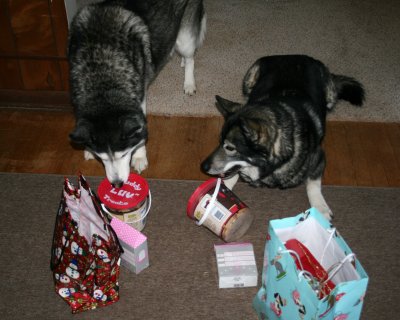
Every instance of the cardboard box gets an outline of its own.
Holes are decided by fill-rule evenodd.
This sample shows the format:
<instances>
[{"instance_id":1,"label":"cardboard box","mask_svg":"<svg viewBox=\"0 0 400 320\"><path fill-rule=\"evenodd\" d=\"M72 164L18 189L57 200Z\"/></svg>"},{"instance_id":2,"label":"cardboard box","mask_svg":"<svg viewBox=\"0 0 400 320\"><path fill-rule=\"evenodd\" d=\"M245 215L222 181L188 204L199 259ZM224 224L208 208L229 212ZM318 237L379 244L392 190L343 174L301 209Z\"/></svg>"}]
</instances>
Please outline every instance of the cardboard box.
<instances>
[{"instance_id":1,"label":"cardboard box","mask_svg":"<svg viewBox=\"0 0 400 320\"><path fill-rule=\"evenodd\" d=\"M228 243L230 244L216 245L214 246L216 255L219 279L219 288L227 288L250 287L257 286L258 276L257 268L254 254L253 245L250 243Z\"/></svg>"},{"instance_id":2,"label":"cardboard box","mask_svg":"<svg viewBox=\"0 0 400 320\"><path fill-rule=\"evenodd\" d=\"M111 223L112 228L114 229L123 248L124 252L121 256L121 264L125 267L131 271L135 272L137 274L149 266L149 262L147 241L147 237L129 225L122 221L116 218L112 218Z\"/></svg>"}]
</instances>

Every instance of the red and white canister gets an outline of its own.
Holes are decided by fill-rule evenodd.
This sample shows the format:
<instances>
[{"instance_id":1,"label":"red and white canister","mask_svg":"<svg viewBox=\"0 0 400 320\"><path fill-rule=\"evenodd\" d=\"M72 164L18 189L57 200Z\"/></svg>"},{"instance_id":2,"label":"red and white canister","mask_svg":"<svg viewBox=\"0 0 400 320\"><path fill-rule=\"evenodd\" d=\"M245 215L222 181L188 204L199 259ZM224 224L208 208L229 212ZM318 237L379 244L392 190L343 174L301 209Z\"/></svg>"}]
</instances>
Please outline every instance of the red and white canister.
<instances>
[{"instance_id":1,"label":"red and white canister","mask_svg":"<svg viewBox=\"0 0 400 320\"><path fill-rule=\"evenodd\" d=\"M112 186L108 179L104 179L100 184L98 188L98 194L104 210L113 217L120 219L140 232L145 226L147 216L151 206L151 195L147 181L139 175L132 173L130 173L127 183L126 181L121 188L116 188Z\"/></svg>"},{"instance_id":2,"label":"red and white canister","mask_svg":"<svg viewBox=\"0 0 400 320\"><path fill-rule=\"evenodd\" d=\"M187 212L188 217L196 221L197 225L203 225L217 235L226 242L231 242L240 239L247 231L253 220L253 216L247 205L236 196L229 188L225 186L221 179L213 178L205 182L198 187L188 201Z\"/></svg>"}]
</instances>

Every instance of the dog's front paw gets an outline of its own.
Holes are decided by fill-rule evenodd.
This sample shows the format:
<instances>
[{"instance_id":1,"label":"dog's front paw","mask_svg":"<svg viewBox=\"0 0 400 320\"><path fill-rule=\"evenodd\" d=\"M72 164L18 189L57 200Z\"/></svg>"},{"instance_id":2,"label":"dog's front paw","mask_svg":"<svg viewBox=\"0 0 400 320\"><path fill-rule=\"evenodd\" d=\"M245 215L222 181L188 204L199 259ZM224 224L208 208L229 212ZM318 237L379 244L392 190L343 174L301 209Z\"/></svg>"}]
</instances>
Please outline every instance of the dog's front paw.
<instances>
[{"instance_id":1,"label":"dog's front paw","mask_svg":"<svg viewBox=\"0 0 400 320\"><path fill-rule=\"evenodd\" d=\"M192 94L193 96L196 92L196 87L194 83L184 83L184 93L191 96Z\"/></svg>"},{"instance_id":2,"label":"dog's front paw","mask_svg":"<svg viewBox=\"0 0 400 320\"><path fill-rule=\"evenodd\" d=\"M146 156L142 157L137 157L133 156L131 161L131 165L139 174L146 169L147 169L148 165L148 161Z\"/></svg>"},{"instance_id":3,"label":"dog's front paw","mask_svg":"<svg viewBox=\"0 0 400 320\"><path fill-rule=\"evenodd\" d=\"M313 179L308 178L306 184L307 192L309 200L311 206L316 208L321 214L323 214L328 221L331 221L333 217L333 213L330 209L323 196L321 192L321 178Z\"/></svg>"},{"instance_id":4,"label":"dog's front paw","mask_svg":"<svg viewBox=\"0 0 400 320\"><path fill-rule=\"evenodd\" d=\"M239 174L235 174L235 175L227 179L224 179L223 181L226 187L230 189L231 191L236 184L239 178Z\"/></svg>"},{"instance_id":5,"label":"dog's front paw","mask_svg":"<svg viewBox=\"0 0 400 320\"><path fill-rule=\"evenodd\" d=\"M91 160L95 159L94 155L89 151L88 150L84 150L84 159L87 160Z\"/></svg>"},{"instance_id":6,"label":"dog's front paw","mask_svg":"<svg viewBox=\"0 0 400 320\"><path fill-rule=\"evenodd\" d=\"M141 146L133 155L131 161L131 167L133 167L139 174L143 171L148 167L148 163L147 156L146 148L145 146Z\"/></svg>"},{"instance_id":7,"label":"dog's front paw","mask_svg":"<svg viewBox=\"0 0 400 320\"><path fill-rule=\"evenodd\" d=\"M320 213L324 215L327 220L330 221L333 219L333 213L329 207L325 205L321 205L323 206L316 206L316 208Z\"/></svg>"}]
</instances>

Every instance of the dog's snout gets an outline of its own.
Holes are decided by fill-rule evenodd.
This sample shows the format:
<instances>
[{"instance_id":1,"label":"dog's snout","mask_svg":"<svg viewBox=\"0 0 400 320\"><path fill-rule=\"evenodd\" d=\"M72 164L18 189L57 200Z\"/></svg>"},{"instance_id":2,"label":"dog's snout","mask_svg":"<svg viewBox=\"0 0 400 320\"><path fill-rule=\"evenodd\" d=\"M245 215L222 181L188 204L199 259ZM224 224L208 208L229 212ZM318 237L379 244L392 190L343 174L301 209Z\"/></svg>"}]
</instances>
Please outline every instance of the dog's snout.
<instances>
[{"instance_id":1,"label":"dog's snout","mask_svg":"<svg viewBox=\"0 0 400 320\"><path fill-rule=\"evenodd\" d=\"M124 182L120 180L116 180L118 181L114 181L111 183L114 188L121 188L123 186Z\"/></svg>"},{"instance_id":2,"label":"dog's snout","mask_svg":"<svg viewBox=\"0 0 400 320\"><path fill-rule=\"evenodd\" d=\"M207 158L206 160L204 160L201 164L201 169L204 173L208 173L211 167L210 162L210 160L209 162Z\"/></svg>"}]
</instances>

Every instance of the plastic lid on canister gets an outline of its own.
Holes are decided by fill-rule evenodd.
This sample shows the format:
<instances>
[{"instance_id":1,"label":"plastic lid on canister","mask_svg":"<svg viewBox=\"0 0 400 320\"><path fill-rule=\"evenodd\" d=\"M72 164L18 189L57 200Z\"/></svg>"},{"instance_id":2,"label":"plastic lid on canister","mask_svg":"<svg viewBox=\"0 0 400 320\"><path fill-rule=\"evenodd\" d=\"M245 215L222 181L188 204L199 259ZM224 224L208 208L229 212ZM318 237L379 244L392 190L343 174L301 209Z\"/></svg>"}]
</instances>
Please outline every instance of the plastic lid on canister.
<instances>
[{"instance_id":1,"label":"plastic lid on canister","mask_svg":"<svg viewBox=\"0 0 400 320\"><path fill-rule=\"evenodd\" d=\"M194 214L196 208L201 198L210 190L215 187L217 182L217 178L211 178L203 183L195 190L191 196L188 201L187 210L187 216L192 219L195 219Z\"/></svg>"},{"instance_id":2,"label":"plastic lid on canister","mask_svg":"<svg viewBox=\"0 0 400 320\"><path fill-rule=\"evenodd\" d=\"M141 203L147 198L149 191L148 183L144 178L137 174L131 173L128 179L121 188L114 188L106 177L100 184L98 188L98 195L102 203L109 209L118 211L130 209L135 207Z\"/></svg>"}]
</instances>

